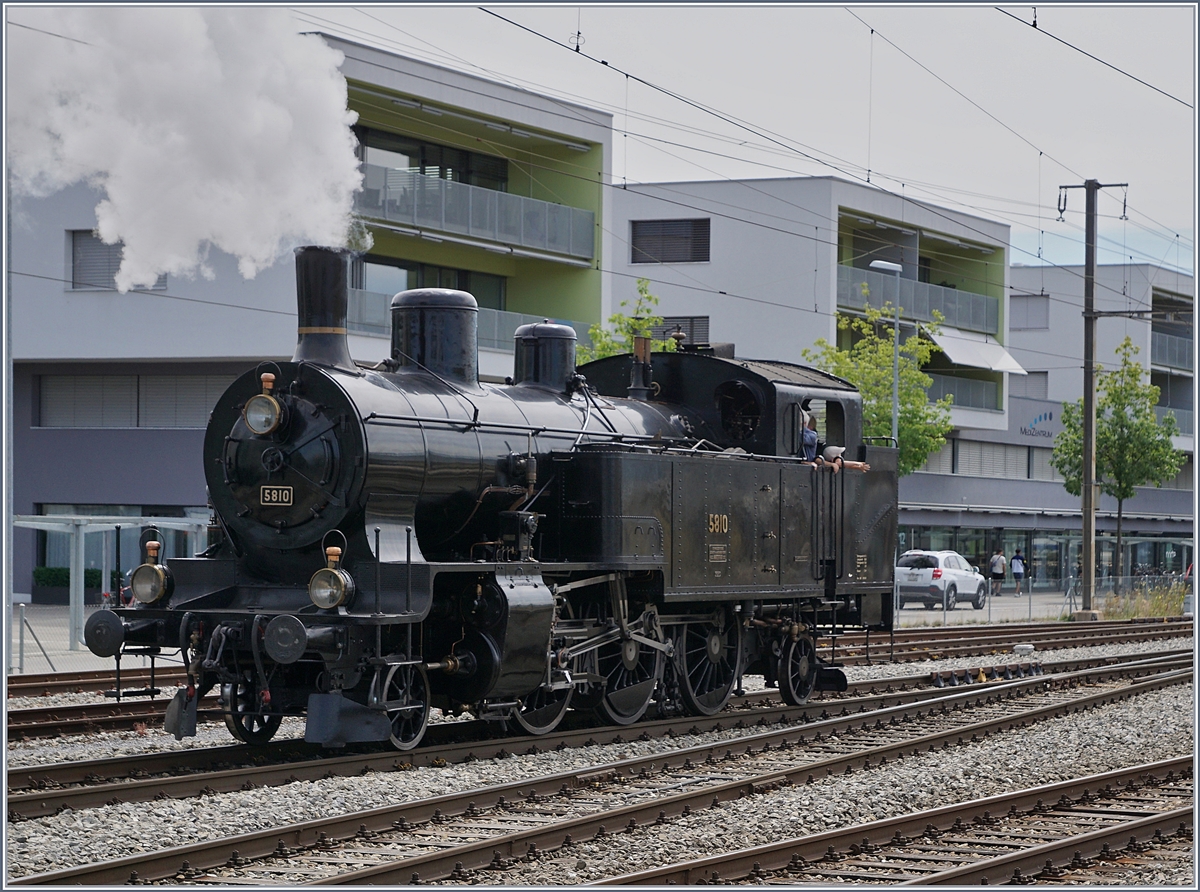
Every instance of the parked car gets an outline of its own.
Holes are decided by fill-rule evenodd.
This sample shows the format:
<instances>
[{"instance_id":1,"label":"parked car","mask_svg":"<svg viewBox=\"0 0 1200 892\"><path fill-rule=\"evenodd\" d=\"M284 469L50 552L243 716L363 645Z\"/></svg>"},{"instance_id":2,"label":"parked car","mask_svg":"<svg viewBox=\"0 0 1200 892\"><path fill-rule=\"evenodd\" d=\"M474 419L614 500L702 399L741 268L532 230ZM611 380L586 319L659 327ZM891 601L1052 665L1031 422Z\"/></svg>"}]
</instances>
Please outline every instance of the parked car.
<instances>
[{"instance_id":1,"label":"parked car","mask_svg":"<svg viewBox=\"0 0 1200 892\"><path fill-rule=\"evenodd\" d=\"M982 609L986 604L988 584L984 576L961 555L953 551L909 550L898 559L895 573L899 588L899 604L901 608L908 602L920 602L928 609L944 606L953 610L959 603L970 602L975 609Z\"/></svg>"}]
</instances>

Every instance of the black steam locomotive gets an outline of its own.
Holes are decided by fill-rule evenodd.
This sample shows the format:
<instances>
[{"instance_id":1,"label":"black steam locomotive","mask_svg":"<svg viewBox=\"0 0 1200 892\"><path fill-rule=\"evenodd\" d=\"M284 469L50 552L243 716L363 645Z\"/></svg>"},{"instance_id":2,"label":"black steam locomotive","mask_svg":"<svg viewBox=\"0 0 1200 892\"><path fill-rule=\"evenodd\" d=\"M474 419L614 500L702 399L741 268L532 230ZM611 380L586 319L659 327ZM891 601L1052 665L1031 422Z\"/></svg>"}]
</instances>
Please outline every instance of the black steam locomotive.
<instances>
[{"instance_id":1,"label":"black steam locomotive","mask_svg":"<svg viewBox=\"0 0 1200 892\"><path fill-rule=\"evenodd\" d=\"M373 368L352 362L346 341L347 253L319 248L297 250L298 344L292 362L265 362L233 383L213 409L204 444L204 466L213 515L206 552L162 564L151 540L131 581L134 607L94 613L84 631L89 649L102 656L180 649L190 677L168 708L167 728L178 736L194 734L198 697L218 685L229 731L247 744L269 741L286 715L307 715L306 740L328 745L389 739L401 750L419 743L432 708L507 722L537 735L555 727L569 708L594 710L607 723L632 724L651 707L710 715L723 707L745 673L762 673L794 705L818 689L844 689L843 673L816 658L817 630L847 626L890 629L897 500L896 448L863 442L861 397L849 383L810 368L783 363L719 358L703 348L652 354L640 339L633 354L596 361L576 372L574 329L551 323L522 326L515 335L515 374L505 385L480 384L477 373L476 302L465 292L437 289L406 291L393 298L391 355ZM871 466L865 473L803 461L804 419L823 406L825 438Z\"/></svg>"}]
</instances>

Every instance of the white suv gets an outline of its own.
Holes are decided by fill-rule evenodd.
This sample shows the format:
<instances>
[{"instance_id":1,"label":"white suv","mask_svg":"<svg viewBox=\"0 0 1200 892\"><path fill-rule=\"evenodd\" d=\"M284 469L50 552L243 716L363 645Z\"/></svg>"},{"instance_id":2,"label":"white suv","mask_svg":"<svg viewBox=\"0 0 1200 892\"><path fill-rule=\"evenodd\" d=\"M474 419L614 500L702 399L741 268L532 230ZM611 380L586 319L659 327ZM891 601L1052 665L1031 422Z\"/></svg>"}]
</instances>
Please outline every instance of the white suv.
<instances>
[{"instance_id":1,"label":"white suv","mask_svg":"<svg viewBox=\"0 0 1200 892\"><path fill-rule=\"evenodd\" d=\"M909 550L899 558L895 571L899 589L899 604L901 608L910 601L918 601L931 609L945 605L946 609L954 609L958 603L969 601L976 610L985 607L987 595L987 582L983 575L962 556L955 551L935 551Z\"/></svg>"}]
</instances>

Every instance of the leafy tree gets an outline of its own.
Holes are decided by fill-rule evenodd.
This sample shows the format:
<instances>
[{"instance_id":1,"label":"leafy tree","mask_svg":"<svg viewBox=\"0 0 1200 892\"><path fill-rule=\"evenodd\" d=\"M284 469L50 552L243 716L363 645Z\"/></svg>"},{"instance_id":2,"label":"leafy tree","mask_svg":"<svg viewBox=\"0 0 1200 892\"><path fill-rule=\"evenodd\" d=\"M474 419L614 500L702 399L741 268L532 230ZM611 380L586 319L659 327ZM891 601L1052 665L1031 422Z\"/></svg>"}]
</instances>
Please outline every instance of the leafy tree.
<instances>
[{"instance_id":1,"label":"leafy tree","mask_svg":"<svg viewBox=\"0 0 1200 892\"><path fill-rule=\"evenodd\" d=\"M1152 483L1157 487L1177 474L1187 456L1172 446L1171 437L1179 434L1175 416L1169 413L1160 421L1155 412L1160 388L1144 382L1147 373L1134 357L1139 351L1128 335L1116 351L1121 364L1109 372L1097 363L1096 382L1096 482L1101 493L1117 499L1117 577L1123 576L1122 560L1123 503L1136 495L1136 487ZM1064 488L1075 497L1082 494L1083 446L1083 397L1072 403L1064 403L1061 418L1064 430L1056 437L1050 463L1064 477Z\"/></svg>"},{"instance_id":2,"label":"leafy tree","mask_svg":"<svg viewBox=\"0 0 1200 892\"><path fill-rule=\"evenodd\" d=\"M597 359L632 351L634 336L649 336L653 327L661 325L663 321L662 317L652 312L659 302L657 297L649 293L649 280L640 277L637 281L638 297L630 314L619 312L609 316L608 323L611 330L607 330L598 323L590 326L589 333L593 347L579 347L577 351L577 363L582 364ZM677 345L674 339L652 339L652 352L675 352ZM629 301L621 301L619 307L624 308L629 306Z\"/></svg>"},{"instance_id":3,"label":"leafy tree","mask_svg":"<svg viewBox=\"0 0 1200 892\"><path fill-rule=\"evenodd\" d=\"M804 349L801 354L806 361L855 385L863 396L864 436L889 437L891 432L894 345L894 312L888 303L882 309L864 308L865 318L838 313L838 329L850 332L854 340L849 350L841 350L823 338L816 341L813 349ZM949 394L936 402L930 402L927 391L933 380L920 370L940 347L915 333L901 342L899 362L899 411L898 428L899 447L898 469L901 477L923 466L929 455L942 447L951 428L950 409L952 398Z\"/></svg>"}]
</instances>

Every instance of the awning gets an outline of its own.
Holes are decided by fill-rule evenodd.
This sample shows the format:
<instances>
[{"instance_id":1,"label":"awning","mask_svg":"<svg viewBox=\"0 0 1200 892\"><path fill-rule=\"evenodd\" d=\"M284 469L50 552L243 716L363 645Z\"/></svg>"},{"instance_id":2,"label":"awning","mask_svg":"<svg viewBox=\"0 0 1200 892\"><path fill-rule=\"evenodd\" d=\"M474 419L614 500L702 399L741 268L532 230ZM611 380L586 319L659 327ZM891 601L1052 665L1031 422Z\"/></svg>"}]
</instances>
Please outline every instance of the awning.
<instances>
[{"instance_id":1,"label":"awning","mask_svg":"<svg viewBox=\"0 0 1200 892\"><path fill-rule=\"evenodd\" d=\"M1028 374L1007 351L1004 347L989 336L961 330L943 325L937 333L926 330L927 334L940 346L948 358L955 364L981 368L1021 375Z\"/></svg>"}]
</instances>

